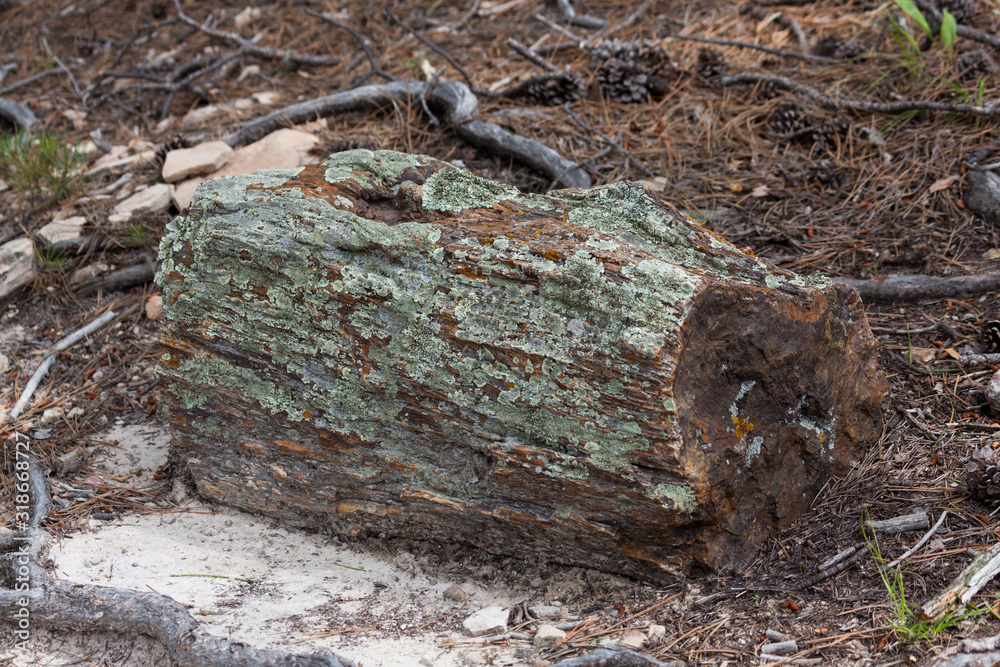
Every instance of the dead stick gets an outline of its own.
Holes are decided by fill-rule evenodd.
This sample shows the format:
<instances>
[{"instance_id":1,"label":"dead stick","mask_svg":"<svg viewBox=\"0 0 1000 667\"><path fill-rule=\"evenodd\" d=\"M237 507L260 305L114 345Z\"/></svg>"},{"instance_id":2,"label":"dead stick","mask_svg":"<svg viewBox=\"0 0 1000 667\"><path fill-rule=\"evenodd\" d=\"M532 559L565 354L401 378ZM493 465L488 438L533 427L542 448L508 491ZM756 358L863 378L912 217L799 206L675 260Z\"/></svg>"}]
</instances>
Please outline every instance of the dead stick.
<instances>
[{"instance_id":1,"label":"dead stick","mask_svg":"<svg viewBox=\"0 0 1000 667\"><path fill-rule=\"evenodd\" d=\"M892 568L897 566L913 554L917 552L930 538L930 537L936 533L943 523L949 512L943 511L935 525L912 547L901 556L887 565L887 568Z\"/></svg>"},{"instance_id":2,"label":"dead stick","mask_svg":"<svg viewBox=\"0 0 1000 667\"><path fill-rule=\"evenodd\" d=\"M743 83L770 83L776 86L805 96L821 107L834 110L852 110L894 114L916 110L938 111L969 114L989 117L1000 116L1000 104L985 106L966 104L954 104L922 100L913 100L887 103L865 102L844 98L831 98L817 89L795 82L787 77L749 72L742 72L733 74L720 76L713 81L714 85L723 87Z\"/></svg>"},{"instance_id":3,"label":"dead stick","mask_svg":"<svg viewBox=\"0 0 1000 667\"><path fill-rule=\"evenodd\" d=\"M564 74L564 72L544 58L540 56L528 47L522 44L514 38L510 38L507 43L518 53L538 67L551 73Z\"/></svg>"},{"instance_id":4,"label":"dead stick","mask_svg":"<svg viewBox=\"0 0 1000 667\"><path fill-rule=\"evenodd\" d=\"M969 566L962 571L946 589L920 606L919 615L923 621L939 620L956 608L964 607L978 591L990 581L1000 570L1000 542L977 555Z\"/></svg>"},{"instance_id":5,"label":"dead stick","mask_svg":"<svg viewBox=\"0 0 1000 667\"><path fill-rule=\"evenodd\" d=\"M239 47L249 54L273 60L284 61L302 65L325 66L332 66L340 63L342 58L331 56L326 56L298 53L289 49L261 47L237 34L214 29L201 23L184 13L178 0L173 0L179 18L185 23L212 37L226 41Z\"/></svg>"},{"instance_id":6,"label":"dead stick","mask_svg":"<svg viewBox=\"0 0 1000 667\"><path fill-rule=\"evenodd\" d=\"M453 81L438 84L426 95L429 103L446 110L444 120L459 136L473 144L501 155L516 158L551 178L558 177L563 186L573 188L590 188L591 178L573 162L538 141L512 133L497 125L477 118L479 112L478 101L472 91L462 83ZM285 107L250 122L224 139L232 147L246 145L281 127L355 110L383 108L397 100L409 100L420 95L426 84L418 81L400 80L383 84L371 84L345 91L340 91L314 100Z\"/></svg>"},{"instance_id":7,"label":"dead stick","mask_svg":"<svg viewBox=\"0 0 1000 667\"><path fill-rule=\"evenodd\" d=\"M921 275L903 276L894 276L878 280L863 280L844 278L834 278L834 280L855 287L863 301L875 303L899 303L916 301L924 299L962 299L993 291L1000 290L1000 274L986 274L982 275L941 278Z\"/></svg>"},{"instance_id":8,"label":"dead stick","mask_svg":"<svg viewBox=\"0 0 1000 667\"><path fill-rule=\"evenodd\" d=\"M576 114L571 110L568 102L562 106L569 116L581 127L599 136L622 153L639 168L642 170L647 177L651 178L656 175L651 171L633 155L612 138L605 134L589 126Z\"/></svg>"},{"instance_id":9,"label":"dead stick","mask_svg":"<svg viewBox=\"0 0 1000 667\"><path fill-rule=\"evenodd\" d=\"M683 40L725 46L729 46L757 50L779 56L816 62L841 62L840 60L833 58L805 53L774 48L754 43L733 40L699 37L688 35L671 35L673 39Z\"/></svg>"},{"instance_id":10,"label":"dead stick","mask_svg":"<svg viewBox=\"0 0 1000 667\"><path fill-rule=\"evenodd\" d=\"M378 65L377 61L368 44L366 39L350 26L341 22L333 16L327 12L317 12L311 9L305 8L305 13L316 18L326 21L348 32L355 40L363 51L370 65L370 74L376 74L385 78L390 81L398 78L386 72Z\"/></svg>"}]
</instances>

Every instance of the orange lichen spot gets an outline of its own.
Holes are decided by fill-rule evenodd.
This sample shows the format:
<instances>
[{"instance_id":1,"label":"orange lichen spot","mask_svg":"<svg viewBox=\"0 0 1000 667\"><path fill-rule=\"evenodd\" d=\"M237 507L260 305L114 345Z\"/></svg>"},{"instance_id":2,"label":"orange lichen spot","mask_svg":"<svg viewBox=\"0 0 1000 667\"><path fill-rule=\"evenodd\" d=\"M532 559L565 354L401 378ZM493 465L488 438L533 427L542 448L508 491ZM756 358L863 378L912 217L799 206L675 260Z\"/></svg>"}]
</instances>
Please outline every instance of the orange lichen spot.
<instances>
[{"instance_id":1,"label":"orange lichen spot","mask_svg":"<svg viewBox=\"0 0 1000 667\"><path fill-rule=\"evenodd\" d=\"M505 387L509 389L513 389L515 386L515 384L511 382L507 381L504 382Z\"/></svg>"},{"instance_id":2,"label":"orange lichen spot","mask_svg":"<svg viewBox=\"0 0 1000 667\"><path fill-rule=\"evenodd\" d=\"M739 248L740 252L752 258L756 257L751 247L748 246L746 247Z\"/></svg>"},{"instance_id":3,"label":"orange lichen spot","mask_svg":"<svg viewBox=\"0 0 1000 667\"><path fill-rule=\"evenodd\" d=\"M173 369L178 369L180 365L180 359L178 356L170 355L165 355L161 358L161 362L165 367Z\"/></svg>"},{"instance_id":4,"label":"orange lichen spot","mask_svg":"<svg viewBox=\"0 0 1000 667\"><path fill-rule=\"evenodd\" d=\"M303 415L302 415L304 419L310 419L314 416L310 409L306 409L303 413Z\"/></svg>"},{"instance_id":5,"label":"orange lichen spot","mask_svg":"<svg viewBox=\"0 0 1000 667\"><path fill-rule=\"evenodd\" d=\"M486 245L490 245L494 243L494 237L487 237L479 241L481 246Z\"/></svg>"},{"instance_id":6,"label":"orange lichen spot","mask_svg":"<svg viewBox=\"0 0 1000 667\"><path fill-rule=\"evenodd\" d=\"M537 236L541 235L542 231L543 230L536 230L535 233L536 237Z\"/></svg>"},{"instance_id":7,"label":"orange lichen spot","mask_svg":"<svg viewBox=\"0 0 1000 667\"><path fill-rule=\"evenodd\" d=\"M736 437L741 439L749 432L753 430L754 426L750 421L743 419L737 415L733 415L732 419L735 424L735 433Z\"/></svg>"},{"instance_id":8,"label":"orange lichen spot","mask_svg":"<svg viewBox=\"0 0 1000 667\"><path fill-rule=\"evenodd\" d=\"M474 270L470 267L467 266L456 269L456 273L466 276L473 280L480 279L484 279L482 268L478 267Z\"/></svg>"},{"instance_id":9,"label":"orange lichen spot","mask_svg":"<svg viewBox=\"0 0 1000 667\"><path fill-rule=\"evenodd\" d=\"M177 271L171 270L166 277L166 282L181 281L182 283L185 279L185 277Z\"/></svg>"},{"instance_id":10,"label":"orange lichen spot","mask_svg":"<svg viewBox=\"0 0 1000 667\"><path fill-rule=\"evenodd\" d=\"M825 440L825 434L821 432L817 433L817 438L820 443L823 443Z\"/></svg>"},{"instance_id":11,"label":"orange lichen spot","mask_svg":"<svg viewBox=\"0 0 1000 667\"><path fill-rule=\"evenodd\" d=\"M371 366L366 364L362 366L362 370L361 371L363 376L367 375L371 370Z\"/></svg>"},{"instance_id":12,"label":"orange lichen spot","mask_svg":"<svg viewBox=\"0 0 1000 667\"><path fill-rule=\"evenodd\" d=\"M544 254L544 258L551 261L557 261L561 259L561 255L555 250L549 249Z\"/></svg>"}]
</instances>

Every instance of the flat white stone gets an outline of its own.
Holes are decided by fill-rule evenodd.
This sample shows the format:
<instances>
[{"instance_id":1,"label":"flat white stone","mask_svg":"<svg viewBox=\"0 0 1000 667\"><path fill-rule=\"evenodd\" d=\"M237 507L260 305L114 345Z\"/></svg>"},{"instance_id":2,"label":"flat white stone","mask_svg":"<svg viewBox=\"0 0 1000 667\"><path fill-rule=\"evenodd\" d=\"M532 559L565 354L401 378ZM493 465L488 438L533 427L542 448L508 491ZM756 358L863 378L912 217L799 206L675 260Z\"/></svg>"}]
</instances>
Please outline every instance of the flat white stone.
<instances>
[{"instance_id":1,"label":"flat white stone","mask_svg":"<svg viewBox=\"0 0 1000 667\"><path fill-rule=\"evenodd\" d=\"M173 150L166 155L162 171L163 180L168 183L173 183L191 176L210 173L223 167L234 153L233 149L223 141L213 141L200 144L191 148Z\"/></svg>"},{"instance_id":2,"label":"flat white stone","mask_svg":"<svg viewBox=\"0 0 1000 667\"><path fill-rule=\"evenodd\" d=\"M79 216L71 217L52 221L38 230L36 234L43 239L52 244L65 240L75 239L82 235L82 227L87 221L85 217Z\"/></svg>"},{"instance_id":3,"label":"flat white stone","mask_svg":"<svg viewBox=\"0 0 1000 667\"><path fill-rule=\"evenodd\" d=\"M23 237L8 242L0 246L0 297L3 297L31 281L36 276L33 262L34 254L34 244L30 238Z\"/></svg>"},{"instance_id":4,"label":"flat white stone","mask_svg":"<svg viewBox=\"0 0 1000 667\"><path fill-rule=\"evenodd\" d=\"M70 277L69 282L72 286L84 283L94 279L99 276L109 271L110 267L106 264L102 262L95 262L76 270Z\"/></svg>"},{"instance_id":5,"label":"flat white stone","mask_svg":"<svg viewBox=\"0 0 1000 667\"><path fill-rule=\"evenodd\" d=\"M647 637L643 632L636 630L630 630L625 632L619 643L619 645L629 649L638 650L642 648L647 641Z\"/></svg>"},{"instance_id":6,"label":"flat white stone","mask_svg":"<svg viewBox=\"0 0 1000 667\"><path fill-rule=\"evenodd\" d=\"M552 646L566 638L566 633L552 625L548 624L541 624L536 632L533 642L533 646L537 648Z\"/></svg>"},{"instance_id":7,"label":"flat white stone","mask_svg":"<svg viewBox=\"0 0 1000 667\"><path fill-rule=\"evenodd\" d=\"M477 611L463 621L463 633L468 636L477 637L494 634L500 634L506 631L509 614L509 610L499 606L492 606Z\"/></svg>"},{"instance_id":8,"label":"flat white stone","mask_svg":"<svg viewBox=\"0 0 1000 667\"><path fill-rule=\"evenodd\" d=\"M151 213L158 213L166 210L172 202L170 188L167 184L159 183L139 191L116 205L109 220L113 218L119 222L122 215L126 219Z\"/></svg>"},{"instance_id":9,"label":"flat white stone","mask_svg":"<svg viewBox=\"0 0 1000 667\"><path fill-rule=\"evenodd\" d=\"M288 169L313 163L317 159L308 152L319 141L314 135L295 129L283 128L251 144L237 149L223 168L210 174L206 177L196 177L176 184L172 198L179 211L189 206L194 192L198 185L210 178L214 178L250 174L262 169Z\"/></svg>"}]
</instances>

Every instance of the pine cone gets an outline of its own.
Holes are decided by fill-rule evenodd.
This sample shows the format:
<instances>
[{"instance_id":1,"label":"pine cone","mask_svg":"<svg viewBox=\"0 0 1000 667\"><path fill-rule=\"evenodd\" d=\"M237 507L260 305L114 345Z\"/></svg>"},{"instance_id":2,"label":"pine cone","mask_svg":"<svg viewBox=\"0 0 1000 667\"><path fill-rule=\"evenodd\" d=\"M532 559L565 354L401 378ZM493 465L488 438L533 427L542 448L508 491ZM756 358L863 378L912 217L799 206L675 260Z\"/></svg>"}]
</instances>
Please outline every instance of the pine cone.
<instances>
[{"instance_id":1,"label":"pine cone","mask_svg":"<svg viewBox=\"0 0 1000 667\"><path fill-rule=\"evenodd\" d=\"M989 320L984 323L980 335L980 341L986 353L995 353L1000 351L1000 320Z\"/></svg>"},{"instance_id":2,"label":"pine cone","mask_svg":"<svg viewBox=\"0 0 1000 667\"><path fill-rule=\"evenodd\" d=\"M805 125L804 120L798 108L794 103L788 102L782 102L775 110L769 118L767 122L769 127L773 133L786 136L794 133L802 129Z\"/></svg>"},{"instance_id":3,"label":"pine cone","mask_svg":"<svg viewBox=\"0 0 1000 667\"><path fill-rule=\"evenodd\" d=\"M833 149L837 146L838 140L846 137L850 129L850 121L843 117L837 117L816 127L811 136L813 144L819 148L828 150Z\"/></svg>"},{"instance_id":4,"label":"pine cone","mask_svg":"<svg viewBox=\"0 0 1000 667\"><path fill-rule=\"evenodd\" d=\"M154 155L161 167L166 156L171 151L179 149L187 148L191 146L191 142L181 134L175 134L168 137L164 142L153 149Z\"/></svg>"},{"instance_id":5,"label":"pine cone","mask_svg":"<svg viewBox=\"0 0 1000 667\"><path fill-rule=\"evenodd\" d=\"M1000 467L998 467L994 451L988 445L976 451L966 464L966 469L963 474L963 480L967 485L969 492L972 497L992 506L1000 505Z\"/></svg>"},{"instance_id":6,"label":"pine cone","mask_svg":"<svg viewBox=\"0 0 1000 667\"><path fill-rule=\"evenodd\" d=\"M956 59L955 66L956 74L962 79L966 81L973 81L992 74L997 71L998 67L996 63L985 49L975 49L964 53Z\"/></svg>"},{"instance_id":7,"label":"pine cone","mask_svg":"<svg viewBox=\"0 0 1000 667\"><path fill-rule=\"evenodd\" d=\"M584 96L585 84L580 76L568 74L550 74L535 77L499 92L502 96L512 99L522 100L530 104L545 106L559 106L567 102L577 101Z\"/></svg>"},{"instance_id":8,"label":"pine cone","mask_svg":"<svg viewBox=\"0 0 1000 667\"><path fill-rule=\"evenodd\" d=\"M600 83L604 94L613 101L627 103L642 103L650 96L658 98L666 94L669 83L676 79L677 75L665 51L652 43L640 42L622 43L616 39L603 41L592 49L592 58L596 65L595 76Z\"/></svg>"},{"instance_id":9,"label":"pine cone","mask_svg":"<svg viewBox=\"0 0 1000 667\"><path fill-rule=\"evenodd\" d=\"M851 39L845 40L832 34L817 41L812 50L813 55L837 59L850 59L866 52L865 47L858 41Z\"/></svg>"},{"instance_id":10,"label":"pine cone","mask_svg":"<svg viewBox=\"0 0 1000 667\"><path fill-rule=\"evenodd\" d=\"M696 63L696 71L699 76L706 81L711 79L724 73L728 66L723 56L719 52L714 49L708 48L703 48L699 50Z\"/></svg>"},{"instance_id":11,"label":"pine cone","mask_svg":"<svg viewBox=\"0 0 1000 667\"><path fill-rule=\"evenodd\" d=\"M951 13L959 24L969 24L974 17L977 6L977 0L938 0L938 6L941 11L947 10Z\"/></svg>"},{"instance_id":12,"label":"pine cone","mask_svg":"<svg viewBox=\"0 0 1000 667\"><path fill-rule=\"evenodd\" d=\"M819 183L824 189L837 190L845 183L846 179L842 173L831 160L825 159L814 162L807 166L805 174L808 185Z\"/></svg>"}]
</instances>

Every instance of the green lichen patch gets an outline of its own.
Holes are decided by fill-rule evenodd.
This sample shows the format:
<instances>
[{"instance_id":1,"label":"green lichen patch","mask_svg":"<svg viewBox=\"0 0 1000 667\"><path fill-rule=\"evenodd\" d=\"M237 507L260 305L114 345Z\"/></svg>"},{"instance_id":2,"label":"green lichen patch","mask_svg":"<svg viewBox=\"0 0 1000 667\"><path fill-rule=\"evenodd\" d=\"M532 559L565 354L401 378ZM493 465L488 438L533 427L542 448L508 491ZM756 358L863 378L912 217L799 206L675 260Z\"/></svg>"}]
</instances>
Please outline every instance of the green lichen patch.
<instances>
[{"instance_id":1,"label":"green lichen patch","mask_svg":"<svg viewBox=\"0 0 1000 667\"><path fill-rule=\"evenodd\" d=\"M429 177L423 187L422 205L426 210L459 212L478 207L489 207L502 201L512 199L519 195L519 191L515 187L479 177L453 167L447 167Z\"/></svg>"}]
</instances>

